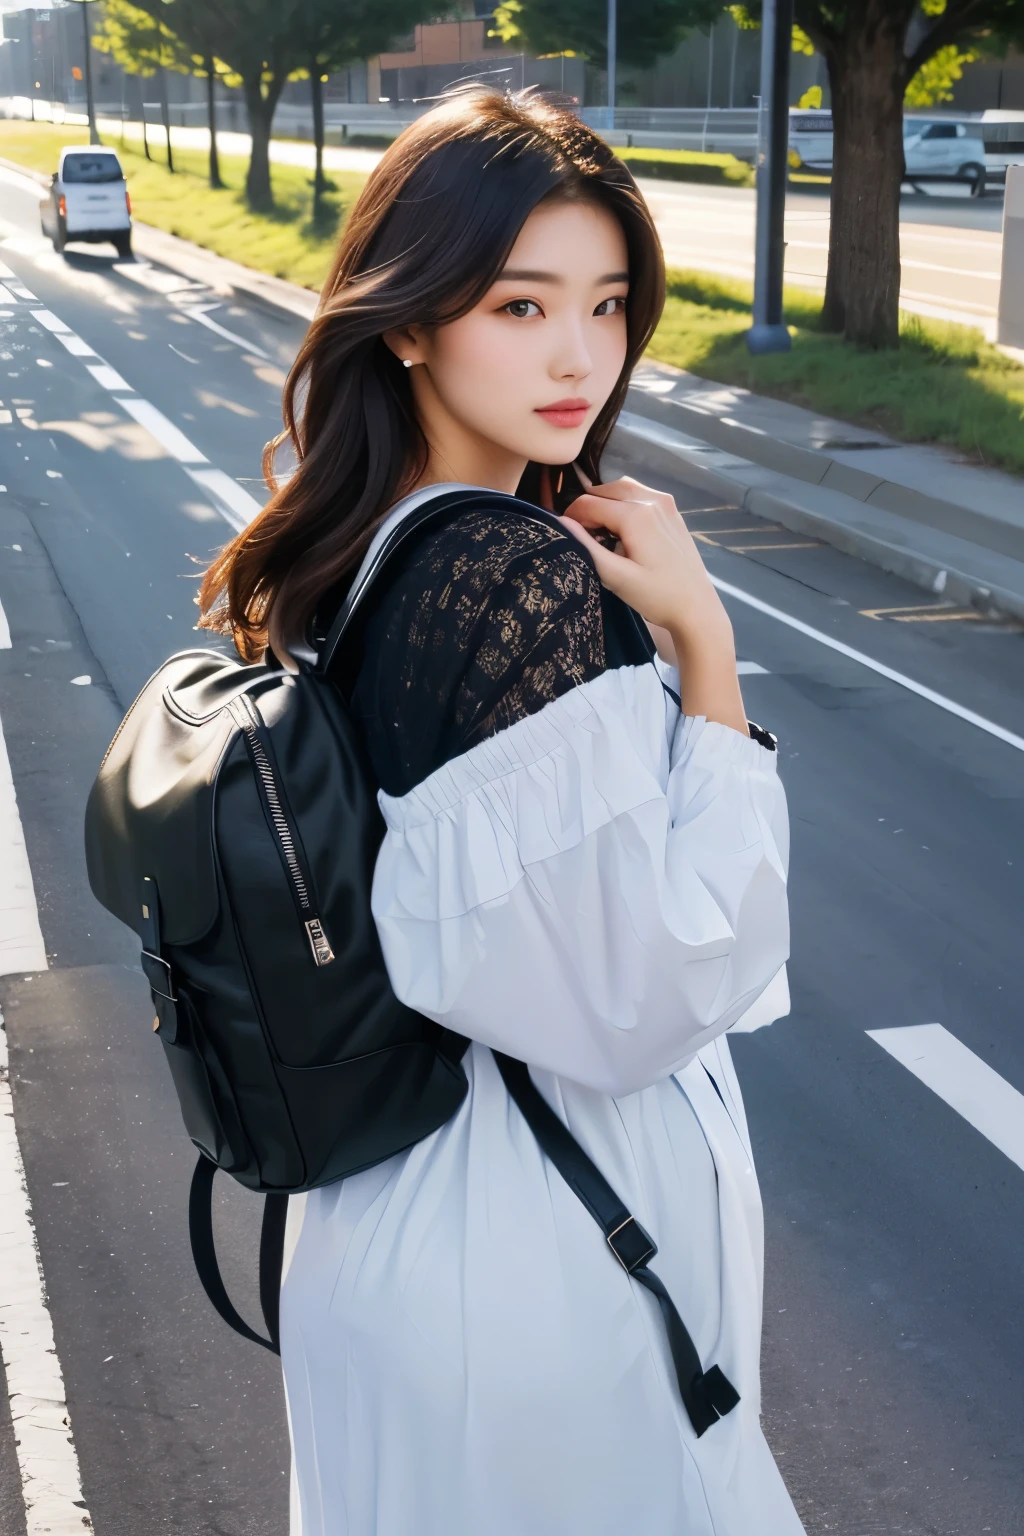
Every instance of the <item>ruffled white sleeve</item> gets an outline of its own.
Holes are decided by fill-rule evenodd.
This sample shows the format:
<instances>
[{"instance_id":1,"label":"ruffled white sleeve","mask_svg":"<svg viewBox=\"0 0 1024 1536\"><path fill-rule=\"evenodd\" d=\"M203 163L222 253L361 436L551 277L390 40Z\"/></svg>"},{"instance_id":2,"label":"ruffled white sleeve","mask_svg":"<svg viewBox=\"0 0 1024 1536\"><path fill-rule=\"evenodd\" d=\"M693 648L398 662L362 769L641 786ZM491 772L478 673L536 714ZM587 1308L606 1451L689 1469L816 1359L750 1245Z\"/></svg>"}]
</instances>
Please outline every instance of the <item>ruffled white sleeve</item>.
<instances>
[{"instance_id":1,"label":"ruffled white sleeve","mask_svg":"<svg viewBox=\"0 0 1024 1536\"><path fill-rule=\"evenodd\" d=\"M649 665L608 671L452 760L402 797L379 796L387 828L374 873L373 910L392 984L402 1002L469 1038L615 1097L626 1095L679 1070L698 1049L746 1014L788 958L788 820L775 754L728 727L680 715L666 700L659 674Z\"/></svg>"}]
</instances>

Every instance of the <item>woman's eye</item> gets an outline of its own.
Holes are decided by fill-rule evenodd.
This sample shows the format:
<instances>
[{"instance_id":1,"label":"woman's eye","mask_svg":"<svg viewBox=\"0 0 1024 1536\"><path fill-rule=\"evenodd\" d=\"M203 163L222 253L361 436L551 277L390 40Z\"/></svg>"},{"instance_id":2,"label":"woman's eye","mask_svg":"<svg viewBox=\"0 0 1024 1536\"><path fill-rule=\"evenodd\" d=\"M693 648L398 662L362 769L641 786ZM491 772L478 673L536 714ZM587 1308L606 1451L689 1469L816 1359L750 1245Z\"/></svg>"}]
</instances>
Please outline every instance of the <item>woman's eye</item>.
<instances>
[{"instance_id":1,"label":"woman's eye","mask_svg":"<svg viewBox=\"0 0 1024 1536\"><path fill-rule=\"evenodd\" d=\"M605 300L595 308L595 316L601 317L624 312L626 301L622 295Z\"/></svg>"},{"instance_id":2,"label":"woman's eye","mask_svg":"<svg viewBox=\"0 0 1024 1536\"><path fill-rule=\"evenodd\" d=\"M506 311L515 318L528 318L541 313L540 306L533 301L522 299L511 302L504 307Z\"/></svg>"}]
</instances>

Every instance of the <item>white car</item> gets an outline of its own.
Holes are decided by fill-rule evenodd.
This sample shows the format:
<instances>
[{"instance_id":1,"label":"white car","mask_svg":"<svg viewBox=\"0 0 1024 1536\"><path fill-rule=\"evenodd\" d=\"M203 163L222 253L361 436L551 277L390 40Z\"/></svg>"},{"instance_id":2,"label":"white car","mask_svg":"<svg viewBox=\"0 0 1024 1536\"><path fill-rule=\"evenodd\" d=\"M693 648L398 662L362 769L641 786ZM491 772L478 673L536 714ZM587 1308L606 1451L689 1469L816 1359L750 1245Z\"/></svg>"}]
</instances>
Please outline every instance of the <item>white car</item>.
<instances>
[{"instance_id":1,"label":"white car","mask_svg":"<svg viewBox=\"0 0 1024 1536\"><path fill-rule=\"evenodd\" d=\"M906 117L904 121L904 152L907 179L911 181L942 180L969 182L973 196L984 193L986 174L985 151L981 123L976 121L937 121Z\"/></svg>"},{"instance_id":2,"label":"white car","mask_svg":"<svg viewBox=\"0 0 1024 1536\"><path fill-rule=\"evenodd\" d=\"M62 148L58 169L53 175L50 191L41 202L40 214L43 233L52 240L55 250L61 253L68 241L109 242L114 244L121 259L131 256L131 207L123 170L115 152L107 147L74 146Z\"/></svg>"}]
</instances>

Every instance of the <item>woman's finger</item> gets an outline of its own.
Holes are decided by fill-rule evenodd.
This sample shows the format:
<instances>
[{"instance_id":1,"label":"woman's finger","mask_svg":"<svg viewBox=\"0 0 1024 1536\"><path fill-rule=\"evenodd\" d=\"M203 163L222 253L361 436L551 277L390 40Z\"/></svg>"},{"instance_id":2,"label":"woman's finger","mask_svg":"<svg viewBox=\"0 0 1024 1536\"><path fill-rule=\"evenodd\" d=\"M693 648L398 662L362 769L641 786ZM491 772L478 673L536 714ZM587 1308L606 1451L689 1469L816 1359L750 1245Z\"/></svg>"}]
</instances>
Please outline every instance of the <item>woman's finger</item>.
<instances>
[{"instance_id":1,"label":"woman's finger","mask_svg":"<svg viewBox=\"0 0 1024 1536\"><path fill-rule=\"evenodd\" d=\"M666 493L657 491L629 477L621 477L616 480L589 487L589 493L604 500L623 501L630 501L642 504L670 505L675 510L674 499Z\"/></svg>"},{"instance_id":2,"label":"woman's finger","mask_svg":"<svg viewBox=\"0 0 1024 1536\"><path fill-rule=\"evenodd\" d=\"M610 550L596 539L579 523L569 519L566 530L590 551L599 579L606 585L616 590L618 583L616 578L628 577L633 563L625 557Z\"/></svg>"},{"instance_id":3,"label":"woman's finger","mask_svg":"<svg viewBox=\"0 0 1024 1536\"><path fill-rule=\"evenodd\" d=\"M596 528L607 528L618 534L624 522L628 520L631 504L615 500L603 500L591 492L575 499L566 509L563 515L587 527Z\"/></svg>"}]
</instances>

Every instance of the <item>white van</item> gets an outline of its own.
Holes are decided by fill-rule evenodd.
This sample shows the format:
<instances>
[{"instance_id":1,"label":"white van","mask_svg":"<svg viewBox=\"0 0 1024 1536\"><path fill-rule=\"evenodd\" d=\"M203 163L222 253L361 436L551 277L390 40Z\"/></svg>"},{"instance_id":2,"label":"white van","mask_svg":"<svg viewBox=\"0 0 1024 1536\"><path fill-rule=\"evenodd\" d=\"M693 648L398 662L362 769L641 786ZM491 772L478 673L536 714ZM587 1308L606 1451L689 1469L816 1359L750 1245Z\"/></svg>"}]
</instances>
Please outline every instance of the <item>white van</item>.
<instances>
[{"instance_id":1,"label":"white van","mask_svg":"<svg viewBox=\"0 0 1024 1536\"><path fill-rule=\"evenodd\" d=\"M831 110L825 109L807 109L791 108L789 118L789 164L791 170L801 170L814 174L831 175L833 160L833 127Z\"/></svg>"},{"instance_id":2,"label":"white van","mask_svg":"<svg viewBox=\"0 0 1024 1536\"><path fill-rule=\"evenodd\" d=\"M61 150L58 170L53 174L51 188L39 207L43 233L52 240L55 250L62 252L68 241L109 242L114 244L121 259L131 256L131 208L122 167L116 153L107 147L69 146Z\"/></svg>"}]
</instances>

